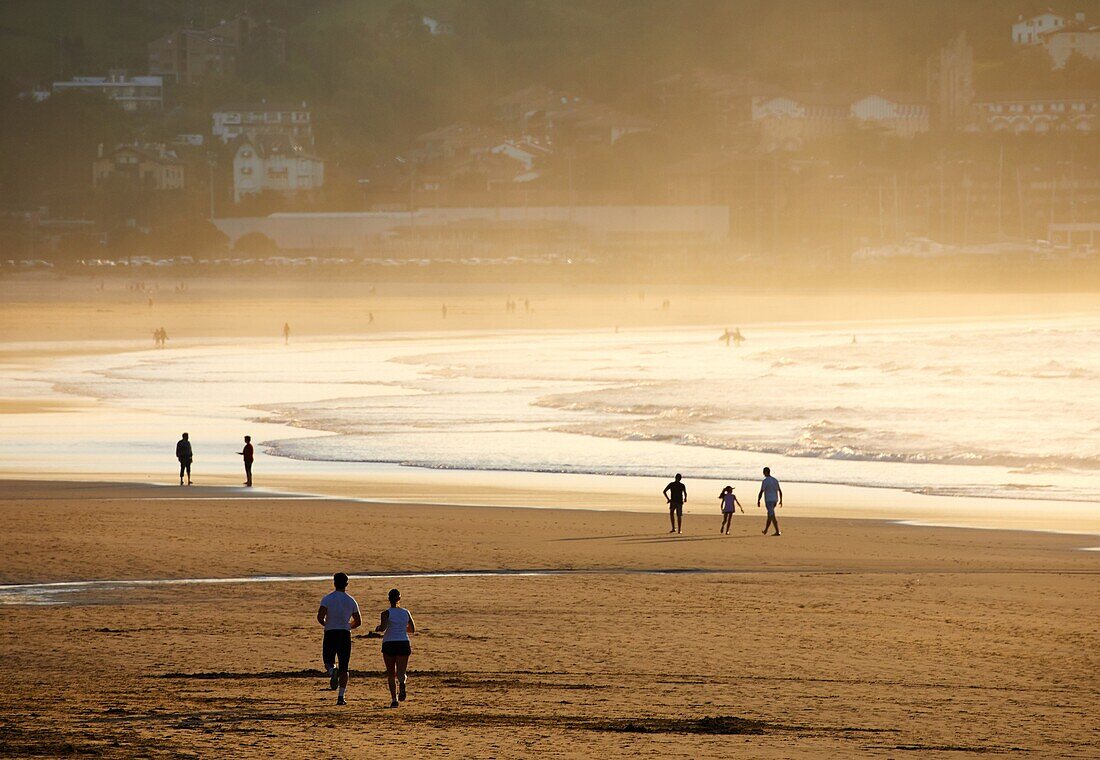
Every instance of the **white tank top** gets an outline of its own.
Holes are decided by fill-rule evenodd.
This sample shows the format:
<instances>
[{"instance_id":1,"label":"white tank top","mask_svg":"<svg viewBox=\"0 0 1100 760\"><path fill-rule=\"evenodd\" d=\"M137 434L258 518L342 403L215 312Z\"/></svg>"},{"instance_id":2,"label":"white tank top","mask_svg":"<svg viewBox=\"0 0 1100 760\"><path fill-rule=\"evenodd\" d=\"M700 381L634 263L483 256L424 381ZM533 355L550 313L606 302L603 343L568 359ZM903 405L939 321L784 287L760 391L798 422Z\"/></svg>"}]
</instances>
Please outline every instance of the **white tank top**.
<instances>
[{"instance_id":1,"label":"white tank top","mask_svg":"<svg viewBox=\"0 0 1100 760\"><path fill-rule=\"evenodd\" d=\"M408 635L407 628L410 617L409 613L406 609L398 607L391 607L388 611L388 620L386 629L383 638L383 642L396 641L408 641Z\"/></svg>"}]
</instances>

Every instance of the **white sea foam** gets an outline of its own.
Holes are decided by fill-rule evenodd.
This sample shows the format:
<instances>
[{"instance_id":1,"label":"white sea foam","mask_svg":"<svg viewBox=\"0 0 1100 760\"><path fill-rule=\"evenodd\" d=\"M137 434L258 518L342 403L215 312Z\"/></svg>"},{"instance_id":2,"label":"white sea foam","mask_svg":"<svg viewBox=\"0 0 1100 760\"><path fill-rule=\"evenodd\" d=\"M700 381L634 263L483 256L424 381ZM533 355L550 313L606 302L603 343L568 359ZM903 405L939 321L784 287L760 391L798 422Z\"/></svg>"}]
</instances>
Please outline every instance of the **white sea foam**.
<instances>
[{"instance_id":1,"label":"white sea foam","mask_svg":"<svg viewBox=\"0 0 1100 760\"><path fill-rule=\"evenodd\" d=\"M1100 501L1100 352L1095 349L1100 319L1085 317L979 323L889 325L861 329L855 344L849 333L818 326L744 329L748 341L738 349L715 340L720 330L700 329L606 333L587 331L321 342L295 347L232 348L223 346L58 360L47 372L19 376L20 388L38 385L97 398L120 410L169 410L237 423L243 415L256 419L264 451L303 460L392 463L434 468L662 476L673 469L695 477L754 478L765 463L789 480L895 487L930 493ZM113 456L134 456L154 441L110 441L96 444ZM21 450L0 448L0 455L31 456L35 443Z\"/></svg>"}]
</instances>

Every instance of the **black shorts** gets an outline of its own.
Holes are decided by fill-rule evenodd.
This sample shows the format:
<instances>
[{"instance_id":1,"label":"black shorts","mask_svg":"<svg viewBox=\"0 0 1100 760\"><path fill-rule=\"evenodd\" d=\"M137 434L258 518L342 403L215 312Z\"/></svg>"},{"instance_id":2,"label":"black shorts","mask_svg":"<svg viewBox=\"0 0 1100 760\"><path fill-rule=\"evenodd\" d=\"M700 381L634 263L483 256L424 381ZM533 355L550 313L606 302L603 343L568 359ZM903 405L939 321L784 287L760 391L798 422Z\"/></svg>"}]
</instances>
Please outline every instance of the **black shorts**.
<instances>
[{"instance_id":1,"label":"black shorts","mask_svg":"<svg viewBox=\"0 0 1100 760\"><path fill-rule=\"evenodd\" d=\"M678 515L682 516L683 510L683 504L681 503L671 502L669 505L670 512L674 512Z\"/></svg>"},{"instance_id":2,"label":"black shorts","mask_svg":"<svg viewBox=\"0 0 1100 760\"><path fill-rule=\"evenodd\" d=\"M399 656L407 656L411 655L411 643L407 640L390 641L382 643L382 652L384 655Z\"/></svg>"},{"instance_id":3,"label":"black shorts","mask_svg":"<svg viewBox=\"0 0 1100 760\"><path fill-rule=\"evenodd\" d=\"M323 662L326 667L331 667L338 659L340 671L344 673L348 673L352 642L350 630L325 630L323 641Z\"/></svg>"}]
</instances>

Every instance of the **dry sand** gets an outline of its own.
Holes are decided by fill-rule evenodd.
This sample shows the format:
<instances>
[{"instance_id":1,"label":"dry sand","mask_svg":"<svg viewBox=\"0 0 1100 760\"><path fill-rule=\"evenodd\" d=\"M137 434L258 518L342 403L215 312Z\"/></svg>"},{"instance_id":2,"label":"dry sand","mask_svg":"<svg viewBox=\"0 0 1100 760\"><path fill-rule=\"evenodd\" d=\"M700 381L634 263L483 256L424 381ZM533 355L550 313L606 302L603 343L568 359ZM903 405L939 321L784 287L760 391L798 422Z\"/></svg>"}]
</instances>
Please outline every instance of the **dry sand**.
<instances>
[{"instance_id":1,"label":"dry sand","mask_svg":"<svg viewBox=\"0 0 1100 760\"><path fill-rule=\"evenodd\" d=\"M377 641L356 637L348 707L336 710L319 668L320 631L313 618L325 581L94 589L64 594L65 606L5 606L0 621L0 755L87 753L110 757L357 757L372 751L394 756L521 757L657 755L676 757L948 757L1028 751L1037 757L1095 757L1100 660L1100 554L1079 551L1083 538L1018 532L906 527L877 521L786 518L783 538L761 537L759 514L736 515L732 536L717 536L718 516L688 516L685 536L668 536L661 514L375 504L248 495L226 489L0 481L0 578L5 583L105 579L201 578L419 571L569 569L573 575L354 579L351 588L372 625L389 586L399 584L421 630L414 639L409 702L388 711ZM666 574L622 571L720 571Z\"/></svg>"}]
</instances>

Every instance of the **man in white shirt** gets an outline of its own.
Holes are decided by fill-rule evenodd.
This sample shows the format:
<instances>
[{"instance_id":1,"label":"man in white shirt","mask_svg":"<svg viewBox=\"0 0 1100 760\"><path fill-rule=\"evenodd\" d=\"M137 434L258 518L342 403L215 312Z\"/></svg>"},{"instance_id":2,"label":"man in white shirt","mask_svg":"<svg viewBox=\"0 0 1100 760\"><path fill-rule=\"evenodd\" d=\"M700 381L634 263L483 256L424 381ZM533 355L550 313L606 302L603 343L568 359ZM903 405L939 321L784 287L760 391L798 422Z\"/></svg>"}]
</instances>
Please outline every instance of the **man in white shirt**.
<instances>
[{"instance_id":1,"label":"man in white shirt","mask_svg":"<svg viewBox=\"0 0 1100 760\"><path fill-rule=\"evenodd\" d=\"M323 661L330 678L330 688L339 688L337 701L337 705L346 705L345 692L349 676L349 666L351 650L351 630L361 625L361 615L356 600L345 592L349 581L346 573L338 572L333 577L334 591L325 596L321 601L316 617L318 623L324 627L323 652ZM338 660L338 670L335 664Z\"/></svg>"},{"instance_id":2,"label":"man in white shirt","mask_svg":"<svg viewBox=\"0 0 1100 760\"><path fill-rule=\"evenodd\" d=\"M767 512L767 519L763 533L767 534L769 527L774 526L774 536L781 535L775 510L782 507L783 496L779 481L771 475L770 468L764 467L763 472L764 476L758 496L758 509L762 498L764 499Z\"/></svg>"}]
</instances>

